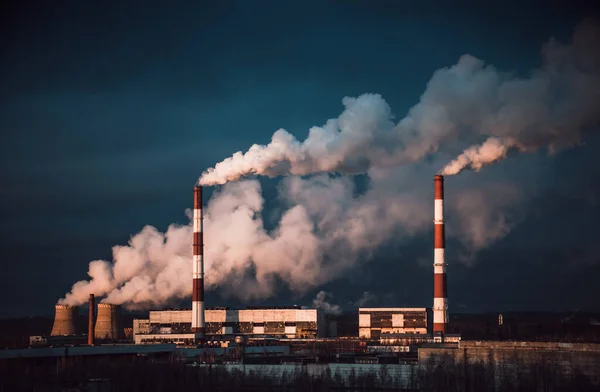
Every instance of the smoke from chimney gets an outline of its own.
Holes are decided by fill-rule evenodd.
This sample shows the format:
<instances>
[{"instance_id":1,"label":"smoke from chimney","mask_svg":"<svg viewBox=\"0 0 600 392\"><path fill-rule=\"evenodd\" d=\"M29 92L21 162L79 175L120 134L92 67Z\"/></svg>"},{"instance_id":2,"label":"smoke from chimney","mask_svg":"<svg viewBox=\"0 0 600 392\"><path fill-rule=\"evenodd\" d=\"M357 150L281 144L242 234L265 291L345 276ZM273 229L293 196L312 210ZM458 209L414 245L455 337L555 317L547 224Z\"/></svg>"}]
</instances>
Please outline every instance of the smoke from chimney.
<instances>
[{"instance_id":1,"label":"smoke from chimney","mask_svg":"<svg viewBox=\"0 0 600 392\"><path fill-rule=\"evenodd\" d=\"M478 171L483 167L505 158L511 149L517 149L524 150L516 139L510 138L489 137L483 144L470 147L466 150L454 160L448 164L442 169L441 174L446 176L455 175L459 173L466 168Z\"/></svg>"},{"instance_id":2,"label":"smoke from chimney","mask_svg":"<svg viewBox=\"0 0 600 392\"><path fill-rule=\"evenodd\" d=\"M378 247L393 238L399 245L430 228L431 216L429 182L431 171L412 178L410 171L429 170L425 164L400 166L428 157L439 158L442 152L454 154L458 139L468 148L442 172L447 175L458 173L465 168L479 169L510 155L510 151L527 152L546 147L551 151L575 143L599 120L600 64L594 44L600 44L597 21L586 20L577 28L570 46L552 40L543 47L543 66L526 78L512 78L470 55L462 56L455 65L435 72L420 100L402 120L395 122L390 108L380 95L368 94L343 100L345 109L339 117L311 130L306 140L300 142L284 130L277 131L268 146L254 145L244 154L236 153L205 172L199 180L202 185L226 184L216 189L203 211L205 287L209 289L220 286L225 293L245 299L263 298L272 295L281 280L295 293L303 293L338 277L370 257ZM90 292L106 298L102 301L134 308L161 306L192 296L193 287L189 284L193 263L192 247L194 230L191 223L183 226L172 225L163 233L147 225L124 246L114 246L112 261L96 260L89 264L89 280L77 282L59 303L73 305L83 304ZM495 236L481 236L500 221L497 206L483 202L475 222L468 205L455 205L449 200L457 227L451 235L463 243L482 248L506 233L505 225L495 230ZM263 214L264 203L260 183L254 180L226 183L250 175L293 175L280 181L278 198L283 209L272 231L264 227ZM367 174L368 186L359 193L351 176L313 175L307 178L295 176L331 172ZM487 191L477 189L477 196L487 200ZM461 222L472 222L477 228L464 227Z\"/></svg>"},{"instance_id":3,"label":"smoke from chimney","mask_svg":"<svg viewBox=\"0 0 600 392\"><path fill-rule=\"evenodd\" d=\"M283 129L276 131L268 145L253 144L246 153L238 152L207 170L199 179L201 185L216 185L253 175L272 177L286 175L306 175L318 173L363 173L373 167L394 166L418 161L431 154L444 150L447 143L459 139L467 143L477 145L482 138L490 138L483 146L470 148L442 172L447 175L455 174L468 167L476 169L504 158L508 150L534 151L546 147L550 151L579 142L584 134L600 122L600 25L597 19L589 19L582 22L574 32L572 44L566 45L552 39L542 49L543 65L528 77L522 78L503 73L472 55L463 55L455 65L435 72L418 104L410 109L407 116L395 123L391 109L380 95L366 94L356 98L345 97L342 102L345 108L339 117L328 121L324 126L311 128L308 137L302 142Z\"/></svg>"}]
</instances>

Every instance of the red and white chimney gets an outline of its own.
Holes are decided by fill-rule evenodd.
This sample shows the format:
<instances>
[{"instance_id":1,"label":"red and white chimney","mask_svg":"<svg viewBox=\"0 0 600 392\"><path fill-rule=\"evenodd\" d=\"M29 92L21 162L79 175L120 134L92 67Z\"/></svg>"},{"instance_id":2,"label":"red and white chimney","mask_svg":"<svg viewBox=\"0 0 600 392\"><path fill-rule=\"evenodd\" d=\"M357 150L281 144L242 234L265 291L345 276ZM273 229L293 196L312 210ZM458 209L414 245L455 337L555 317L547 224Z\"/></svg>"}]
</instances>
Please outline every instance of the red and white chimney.
<instances>
[{"instance_id":1,"label":"red and white chimney","mask_svg":"<svg viewBox=\"0 0 600 392\"><path fill-rule=\"evenodd\" d=\"M204 292L204 271L203 248L203 228L202 197L202 186L194 186L194 193L193 231L193 284L192 307L192 333L194 333L195 340L202 340L205 336Z\"/></svg>"},{"instance_id":2,"label":"red and white chimney","mask_svg":"<svg viewBox=\"0 0 600 392\"><path fill-rule=\"evenodd\" d=\"M434 293L433 316L433 333L437 332L446 333L448 322L448 306L446 281L445 246L444 207L444 187L443 183L444 179L442 175L436 175L434 178L435 191L434 210Z\"/></svg>"}]
</instances>

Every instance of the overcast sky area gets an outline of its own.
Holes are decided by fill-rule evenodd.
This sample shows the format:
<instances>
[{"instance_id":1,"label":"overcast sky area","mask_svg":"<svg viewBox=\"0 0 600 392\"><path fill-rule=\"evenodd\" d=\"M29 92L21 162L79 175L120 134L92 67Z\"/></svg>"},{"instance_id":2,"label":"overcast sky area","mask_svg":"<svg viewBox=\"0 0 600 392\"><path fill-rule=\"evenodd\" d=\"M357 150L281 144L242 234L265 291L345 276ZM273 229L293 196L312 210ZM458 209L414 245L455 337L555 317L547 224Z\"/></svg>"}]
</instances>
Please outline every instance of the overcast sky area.
<instances>
[{"instance_id":1,"label":"overcast sky area","mask_svg":"<svg viewBox=\"0 0 600 392\"><path fill-rule=\"evenodd\" d=\"M52 314L54 305L77 281L87 278L88 262L99 259L110 260L113 245L124 245L147 224L163 232L171 223L189 224L185 210L192 207L192 187L203 172L237 151L246 151L253 143L268 144L274 132L282 127L302 141L312 126L320 126L343 111L342 99L368 93L381 94L399 121L418 102L435 70L456 64L461 56L468 53L505 72L524 77L542 64L541 47L552 38L569 43L576 26L586 17L600 15L588 2L548 1L541 9L537 2L494 2L498 6L474 7L443 1L253 1L139 2L115 1L17 2L2 6L3 32L0 80L0 280L0 317ZM511 157L492 166L446 178L449 313L513 310L600 310L600 224L600 135L590 131L582 144L550 155L545 150ZM331 294L331 301L349 311L369 291L372 306L432 307L433 297L433 175L455 156L434 153L409 167L393 168L393 192L423 200L428 208L403 222L396 235L360 256L360 261L298 294L284 282L275 283L275 294L245 300L240 294L232 295L232 281L206 291L206 306L221 306L310 304L321 289ZM260 178L265 206L263 216L267 229L276 224L282 208L280 198L285 180ZM357 191L370 186L362 176L349 176ZM411 221L432 226L412 231ZM205 187L207 203L216 188Z\"/></svg>"}]
</instances>

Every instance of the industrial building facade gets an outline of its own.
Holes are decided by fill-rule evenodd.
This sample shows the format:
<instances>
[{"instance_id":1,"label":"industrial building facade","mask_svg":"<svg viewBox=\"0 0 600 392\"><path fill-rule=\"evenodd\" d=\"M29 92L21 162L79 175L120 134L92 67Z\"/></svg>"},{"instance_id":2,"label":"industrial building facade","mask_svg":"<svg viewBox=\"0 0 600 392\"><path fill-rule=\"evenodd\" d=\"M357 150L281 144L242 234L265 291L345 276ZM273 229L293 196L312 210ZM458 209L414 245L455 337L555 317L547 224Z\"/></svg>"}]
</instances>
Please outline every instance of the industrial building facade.
<instances>
[{"instance_id":1,"label":"industrial building facade","mask_svg":"<svg viewBox=\"0 0 600 392\"><path fill-rule=\"evenodd\" d=\"M359 308L359 337L371 339L380 339L382 334L428 334L428 312L427 308Z\"/></svg>"},{"instance_id":2,"label":"industrial building facade","mask_svg":"<svg viewBox=\"0 0 600 392\"><path fill-rule=\"evenodd\" d=\"M244 335L267 336L293 338L314 338L323 336L325 328L323 315L317 309L297 308L263 308L235 310L234 309L205 309L206 336L221 336ZM150 311L148 320L134 320L133 329L135 344L162 342L188 343L194 338L192 328L192 309L178 310Z\"/></svg>"}]
</instances>

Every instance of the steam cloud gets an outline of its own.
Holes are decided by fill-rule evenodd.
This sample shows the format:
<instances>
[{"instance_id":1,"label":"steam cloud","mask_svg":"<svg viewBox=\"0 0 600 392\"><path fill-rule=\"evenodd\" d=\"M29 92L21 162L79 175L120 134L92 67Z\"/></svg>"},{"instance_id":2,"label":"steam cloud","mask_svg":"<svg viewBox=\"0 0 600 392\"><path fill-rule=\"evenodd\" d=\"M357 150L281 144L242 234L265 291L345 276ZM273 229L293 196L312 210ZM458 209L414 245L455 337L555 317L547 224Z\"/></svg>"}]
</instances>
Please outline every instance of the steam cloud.
<instances>
[{"instance_id":1,"label":"steam cloud","mask_svg":"<svg viewBox=\"0 0 600 392\"><path fill-rule=\"evenodd\" d=\"M339 305L335 305L330 303L331 294L324 291L320 291L317 295L313 301L313 305L315 308L322 309L326 314L339 315L341 312L341 308Z\"/></svg>"},{"instance_id":2,"label":"steam cloud","mask_svg":"<svg viewBox=\"0 0 600 392\"><path fill-rule=\"evenodd\" d=\"M445 166L441 173L446 176L458 174L459 172L468 167L478 172L484 166L500 160L506 157L510 149L519 146L518 140L511 138L503 138L491 137L479 146L473 146L468 148L454 160Z\"/></svg>"},{"instance_id":3,"label":"steam cloud","mask_svg":"<svg viewBox=\"0 0 600 392\"><path fill-rule=\"evenodd\" d=\"M205 282L208 288L222 286L241 298L264 298L273 294L279 280L285 282L294 292L303 293L341 275L359 262L360 256L375 249L392 236L397 235L407 238L425 229L429 220L427 204L411 191L403 193L386 187L387 179L383 175L374 176L370 190L359 197L353 197L355 190L354 183L350 178L321 175L306 179L295 177L286 178L281 185L280 199L290 207L282 214L276 229L270 232L265 229L262 217L263 202L259 181L251 180L227 184L218 192L214 193L204 213L205 245ZM149 225L130 239L128 246L114 246L113 261L92 261L89 268L90 281L78 281L60 303L75 305L84 304L90 292L104 297L103 302L123 304L130 308L143 308L168 304L191 295L192 241L192 227L171 225L164 234Z\"/></svg>"},{"instance_id":4,"label":"steam cloud","mask_svg":"<svg viewBox=\"0 0 600 392\"><path fill-rule=\"evenodd\" d=\"M563 45L552 38L542 49L543 67L531 72L530 78L518 78L502 72L470 55L463 55L455 65L435 72L420 100L397 124L389 106L378 94L365 94L356 98L346 97L342 100L345 109L338 118L328 120L324 126L311 128L308 136L302 143L284 129L276 130L269 145L253 145L246 153L238 152L204 172L198 182L203 185L215 185L237 180L245 176L258 175L272 177L284 175L306 175L325 172L362 173L373 167L394 166L418 161L459 139L469 144L480 144L482 139L490 138L480 147L471 147L441 172L448 175L455 174L468 167L476 169L504 158L509 150L533 151L545 147L553 150L579 142L584 132L597 125L600 119L600 26L596 19L587 19L574 32L572 45Z\"/></svg>"},{"instance_id":5,"label":"steam cloud","mask_svg":"<svg viewBox=\"0 0 600 392\"><path fill-rule=\"evenodd\" d=\"M507 157L511 151L528 152L547 147L550 151L579 142L582 135L598 123L600 112L600 30L597 21L586 20L577 28L570 46L552 40L543 47L543 67L524 80L504 74L471 55L463 55L456 65L435 72L420 100L397 124L390 108L380 95L372 94L343 98L344 112L321 127L313 127L306 140L300 142L284 130L277 130L268 146L254 145L245 153L238 152L205 172L199 180L202 185L226 184L215 192L205 208L205 283L209 289L217 286L241 298L264 298L271 295L282 281L295 293L304 293L342 275L364 260L391 238L399 244L430 228L432 219L431 196L421 190L431 188L430 175L411 177L411 170L421 170L421 165L409 165L438 152L454 153L465 151L441 170L448 176L467 168L476 170ZM192 232L190 225L171 225L164 234L149 225L131 238L128 245L113 247L113 261L95 260L89 264L89 280L77 282L60 303L75 305L83 304L90 293L105 297L104 301L136 308L164 305L191 296ZM518 192L505 187L506 196L491 188L480 188L464 192L461 201L448 203L449 213L455 217L448 232L473 252L504 236L514 223L507 212L519 199ZM281 180L279 198L285 207L274 230L265 229L262 214L264 202L259 182L255 180L236 181L250 175L289 176ZM345 174L366 173L368 188L358 195L353 179L346 175L331 177L332 172ZM427 185L418 187L420 179L427 180ZM455 149L460 140L464 148Z\"/></svg>"}]
</instances>

